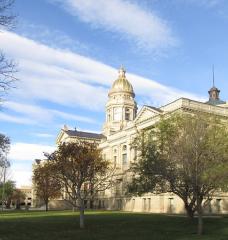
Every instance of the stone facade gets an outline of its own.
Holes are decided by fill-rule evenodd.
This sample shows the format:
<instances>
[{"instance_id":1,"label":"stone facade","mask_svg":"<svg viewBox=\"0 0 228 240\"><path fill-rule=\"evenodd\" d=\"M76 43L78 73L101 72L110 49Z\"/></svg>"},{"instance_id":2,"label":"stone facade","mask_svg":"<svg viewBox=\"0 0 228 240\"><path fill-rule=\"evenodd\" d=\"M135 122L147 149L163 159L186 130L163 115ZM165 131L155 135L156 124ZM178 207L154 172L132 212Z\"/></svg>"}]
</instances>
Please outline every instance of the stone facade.
<instances>
[{"instance_id":1,"label":"stone facade","mask_svg":"<svg viewBox=\"0 0 228 240\"><path fill-rule=\"evenodd\" d=\"M84 135L75 130L69 130L65 127L60 132L57 139L58 144L65 141L86 140L99 142L99 147L102 149L103 157L115 164L117 169L115 186L111 189L107 190L103 195L98 198L96 206L108 209L143 212L164 213L183 213L185 212L182 200L174 194L161 194L157 195L148 193L141 197L126 198L124 193L126 189L126 182L130 177L127 171L133 162L136 161L136 150L130 147L133 140L139 131L151 126L160 120L161 116L168 115L173 113L182 111L191 112L202 112L214 114L228 119L228 103L224 102L219 99L219 90L214 86L209 91L209 101L205 103L183 98L178 99L166 105L159 108L151 106L143 106L137 114L137 104L134 99L135 95L133 88L129 81L127 80L125 71L122 67L119 71L118 79L114 82L108 96L108 100L106 106L106 116L102 134L84 133ZM209 213L228 213L228 194L218 193L218 195L213 197L204 210Z\"/></svg>"},{"instance_id":2,"label":"stone facade","mask_svg":"<svg viewBox=\"0 0 228 240\"><path fill-rule=\"evenodd\" d=\"M32 186L21 186L19 189L25 196L24 202L20 204L23 206L32 207L34 206L34 194Z\"/></svg>"}]
</instances>

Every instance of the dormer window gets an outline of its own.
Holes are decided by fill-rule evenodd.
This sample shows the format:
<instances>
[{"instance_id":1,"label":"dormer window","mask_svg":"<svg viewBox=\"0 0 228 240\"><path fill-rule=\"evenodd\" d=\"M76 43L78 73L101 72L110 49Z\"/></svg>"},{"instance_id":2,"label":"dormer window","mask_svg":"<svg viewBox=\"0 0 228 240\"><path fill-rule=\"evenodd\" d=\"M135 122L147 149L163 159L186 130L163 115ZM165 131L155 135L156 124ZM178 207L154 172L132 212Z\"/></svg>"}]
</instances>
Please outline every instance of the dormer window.
<instances>
[{"instance_id":1,"label":"dormer window","mask_svg":"<svg viewBox=\"0 0 228 240\"><path fill-rule=\"evenodd\" d=\"M122 150L125 151L127 150L127 146L125 145L124 144Z\"/></svg>"}]
</instances>

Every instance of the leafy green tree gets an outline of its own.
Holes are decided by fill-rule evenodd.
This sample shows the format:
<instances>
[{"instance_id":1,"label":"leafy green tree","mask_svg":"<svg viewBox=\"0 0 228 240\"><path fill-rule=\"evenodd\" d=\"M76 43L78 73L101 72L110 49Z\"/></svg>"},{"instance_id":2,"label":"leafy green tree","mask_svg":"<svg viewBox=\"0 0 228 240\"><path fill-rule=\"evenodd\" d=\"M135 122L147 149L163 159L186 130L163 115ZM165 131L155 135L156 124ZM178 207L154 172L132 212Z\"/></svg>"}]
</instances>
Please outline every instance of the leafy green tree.
<instances>
[{"instance_id":1,"label":"leafy green tree","mask_svg":"<svg viewBox=\"0 0 228 240\"><path fill-rule=\"evenodd\" d=\"M2 204L3 204L8 208L10 207L11 201L12 196L15 189L15 182L14 182L10 180L6 181L5 183L1 182L0 185L0 197L1 195L3 199L2 200Z\"/></svg>"},{"instance_id":2,"label":"leafy green tree","mask_svg":"<svg viewBox=\"0 0 228 240\"><path fill-rule=\"evenodd\" d=\"M9 165L9 163L7 159L7 155L9 151L10 147L10 139L6 136L0 133L0 182L5 181L5 173L6 169Z\"/></svg>"},{"instance_id":3,"label":"leafy green tree","mask_svg":"<svg viewBox=\"0 0 228 240\"><path fill-rule=\"evenodd\" d=\"M112 177L114 173L114 169L113 169L108 161L102 158L101 154L101 150L97 148L97 144L92 142L73 142L69 143L62 143L54 153L50 155L49 159L51 160L56 176L60 181L67 194L67 199L74 207L79 208L80 212L80 228L84 228L85 224L84 223L85 200L91 199L100 192L104 191L111 186L112 182Z\"/></svg>"},{"instance_id":4,"label":"leafy green tree","mask_svg":"<svg viewBox=\"0 0 228 240\"><path fill-rule=\"evenodd\" d=\"M133 145L140 151L138 162L132 167L133 179L129 187L130 192L138 195L148 192L171 192L182 198L188 216L193 217L194 213L198 212L198 233L202 235L203 227L203 222L202 218L203 212L203 204L212 197L215 192L220 190L224 185L224 179L227 179L227 173L221 169L227 169L228 165L228 130L227 119L205 114L186 114L173 115L168 118L164 118L152 128L146 130L142 133L138 135Z\"/></svg>"},{"instance_id":5,"label":"leafy green tree","mask_svg":"<svg viewBox=\"0 0 228 240\"><path fill-rule=\"evenodd\" d=\"M7 169L10 165L10 164L7 158L7 155L9 151L10 147L10 142L9 138L2 134L0 134L0 183L2 187L1 196L0 194L1 198L2 210L5 202L5 187L6 177Z\"/></svg>"}]
</instances>

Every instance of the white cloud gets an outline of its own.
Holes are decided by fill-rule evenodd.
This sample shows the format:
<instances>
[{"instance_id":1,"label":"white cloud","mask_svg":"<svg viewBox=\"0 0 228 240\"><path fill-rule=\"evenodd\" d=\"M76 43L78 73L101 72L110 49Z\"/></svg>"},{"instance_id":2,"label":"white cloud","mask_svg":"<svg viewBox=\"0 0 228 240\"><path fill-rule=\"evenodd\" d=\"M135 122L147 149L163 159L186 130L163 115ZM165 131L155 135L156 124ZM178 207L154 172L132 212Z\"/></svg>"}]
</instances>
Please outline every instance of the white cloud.
<instances>
[{"instance_id":1,"label":"white cloud","mask_svg":"<svg viewBox=\"0 0 228 240\"><path fill-rule=\"evenodd\" d=\"M32 163L33 163L35 159L43 159L45 158L43 152L45 152L52 153L56 148L52 146L40 144L34 144L22 142L18 142L11 144L11 147L10 152L8 157L11 163L10 172L10 176L12 180L16 181L16 185L18 186L27 185L31 185L32 169Z\"/></svg>"},{"instance_id":2,"label":"white cloud","mask_svg":"<svg viewBox=\"0 0 228 240\"><path fill-rule=\"evenodd\" d=\"M60 118L68 120L73 120L81 122L91 123L95 123L94 119L73 114L66 113L58 110L41 107L34 104L30 104L22 103L11 101L6 101L3 107L17 113L24 115L22 117L14 116L8 114L0 113L0 121L10 121L15 123L34 124L42 125L42 124L54 122L55 118Z\"/></svg>"},{"instance_id":3,"label":"white cloud","mask_svg":"<svg viewBox=\"0 0 228 240\"><path fill-rule=\"evenodd\" d=\"M56 135L45 133L36 133L33 135L43 138L55 138L56 136Z\"/></svg>"},{"instance_id":4,"label":"white cloud","mask_svg":"<svg viewBox=\"0 0 228 240\"><path fill-rule=\"evenodd\" d=\"M81 20L91 25L96 28L100 28L106 30L119 34L120 38L124 38L135 42L138 47L143 49L157 51L177 44L177 40L173 36L171 29L166 21L162 19L153 12L143 8L138 4L125 0L114 0L110 1L104 0L88 0L52 0L52 2L56 2L61 5L71 14L78 17Z\"/></svg>"},{"instance_id":5,"label":"white cloud","mask_svg":"<svg viewBox=\"0 0 228 240\"><path fill-rule=\"evenodd\" d=\"M19 170L12 167L12 180L16 182L16 186L18 187L25 186L31 186L32 184L32 171L28 170Z\"/></svg>"},{"instance_id":6,"label":"white cloud","mask_svg":"<svg viewBox=\"0 0 228 240\"><path fill-rule=\"evenodd\" d=\"M16 182L16 186L18 187L23 186L31 186L32 184L32 167L31 163L30 165L20 162L13 162L10 169L10 179L11 179Z\"/></svg>"},{"instance_id":7,"label":"white cloud","mask_svg":"<svg viewBox=\"0 0 228 240\"><path fill-rule=\"evenodd\" d=\"M4 113L0 112L0 121L9 122L14 123L27 125L28 124L34 124L36 123L32 120L28 118L22 117L14 116Z\"/></svg>"},{"instance_id":8,"label":"white cloud","mask_svg":"<svg viewBox=\"0 0 228 240\"><path fill-rule=\"evenodd\" d=\"M50 153L54 151L55 149L55 147L47 145L38 144L34 144L19 142L11 144L11 147L9 155L9 159L15 161L33 161L36 159L43 159L44 157L43 151L44 152L48 152Z\"/></svg>"},{"instance_id":9,"label":"white cloud","mask_svg":"<svg viewBox=\"0 0 228 240\"><path fill-rule=\"evenodd\" d=\"M60 117L64 119L73 120L82 122L91 123L95 123L95 120L92 119L88 117L79 116L74 114L65 113L60 111L54 110L52 110L52 113L59 117Z\"/></svg>"},{"instance_id":10,"label":"white cloud","mask_svg":"<svg viewBox=\"0 0 228 240\"><path fill-rule=\"evenodd\" d=\"M117 77L117 70L109 66L102 63L81 55L60 49L55 49L10 32L4 32L0 39L0 44L7 54L18 60L20 64L19 75L20 80L19 87L12 92L13 96L22 101L43 100L51 101L55 103L72 107L82 107L86 109L104 111L108 90L113 82ZM156 105L161 105L180 97L188 97L194 99L202 99L197 96L183 91L162 85L153 80L141 77L134 74L127 74L128 79L132 82L136 95L142 97L143 101L148 104L156 103ZM76 120L77 116L66 115L65 113L57 114L59 115L69 117ZM35 112L31 111L31 113L41 112L46 111L38 107ZM22 107L20 111L29 111L29 105L27 109ZM44 113L48 119L50 113Z\"/></svg>"},{"instance_id":11,"label":"white cloud","mask_svg":"<svg viewBox=\"0 0 228 240\"><path fill-rule=\"evenodd\" d=\"M27 117L33 119L34 119L35 122L39 122L44 119L46 120L44 121L51 121L52 117L52 115L48 109L43 108L39 106L28 104L11 101L7 101L6 103L5 101L4 107L8 109L13 110L14 112L23 114Z\"/></svg>"}]
</instances>

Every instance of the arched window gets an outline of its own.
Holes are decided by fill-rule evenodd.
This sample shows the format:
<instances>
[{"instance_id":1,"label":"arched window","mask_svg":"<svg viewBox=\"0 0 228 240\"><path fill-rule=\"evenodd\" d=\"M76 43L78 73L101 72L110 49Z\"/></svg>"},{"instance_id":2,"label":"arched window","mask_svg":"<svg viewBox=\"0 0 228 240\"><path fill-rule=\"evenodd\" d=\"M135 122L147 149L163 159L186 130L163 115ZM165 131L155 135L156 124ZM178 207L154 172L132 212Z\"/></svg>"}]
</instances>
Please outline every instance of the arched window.
<instances>
[{"instance_id":1,"label":"arched window","mask_svg":"<svg viewBox=\"0 0 228 240\"><path fill-rule=\"evenodd\" d=\"M122 150L122 164L125 165L127 164L127 146L125 145L123 145Z\"/></svg>"},{"instance_id":2,"label":"arched window","mask_svg":"<svg viewBox=\"0 0 228 240\"><path fill-rule=\"evenodd\" d=\"M111 111L109 109L107 112L107 122L110 122L111 120Z\"/></svg>"},{"instance_id":3,"label":"arched window","mask_svg":"<svg viewBox=\"0 0 228 240\"><path fill-rule=\"evenodd\" d=\"M113 162L115 166L117 163L117 149L114 149L113 152Z\"/></svg>"},{"instance_id":4,"label":"arched window","mask_svg":"<svg viewBox=\"0 0 228 240\"><path fill-rule=\"evenodd\" d=\"M119 107L115 107L114 110L114 121L120 121L122 118L122 109Z\"/></svg>"},{"instance_id":5,"label":"arched window","mask_svg":"<svg viewBox=\"0 0 228 240\"><path fill-rule=\"evenodd\" d=\"M127 150L127 146L125 145L123 145L122 150L125 151Z\"/></svg>"},{"instance_id":6,"label":"arched window","mask_svg":"<svg viewBox=\"0 0 228 240\"><path fill-rule=\"evenodd\" d=\"M130 119L130 110L131 109L127 108L125 110L125 120L129 121Z\"/></svg>"}]
</instances>

